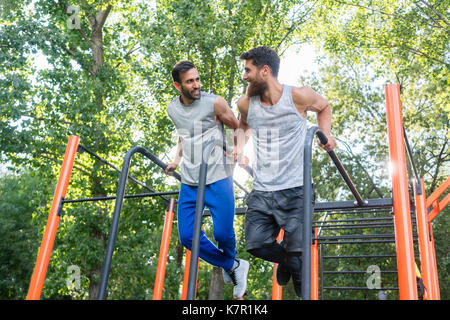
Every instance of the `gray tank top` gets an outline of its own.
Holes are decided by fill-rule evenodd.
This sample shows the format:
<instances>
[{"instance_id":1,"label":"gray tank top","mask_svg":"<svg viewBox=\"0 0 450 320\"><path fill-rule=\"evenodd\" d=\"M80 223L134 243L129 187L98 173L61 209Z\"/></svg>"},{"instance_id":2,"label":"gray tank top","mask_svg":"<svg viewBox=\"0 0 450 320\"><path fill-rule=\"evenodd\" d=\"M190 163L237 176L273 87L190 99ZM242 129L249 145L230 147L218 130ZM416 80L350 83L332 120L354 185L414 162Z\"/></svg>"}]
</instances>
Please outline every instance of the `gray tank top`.
<instances>
[{"instance_id":1,"label":"gray tank top","mask_svg":"<svg viewBox=\"0 0 450 320\"><path fill-rule=\"evenodd\" d=\"M296 108L292 98L292 87L283 84L283 91L279 102L272 106L266 107L261 104L259 95L250 98L249 108L247 118L247 122L251 128L253 140L255 159L253 165L254 178L253 189L263 191L273 191L296 187L303 185L303 165L304 143L307 127L307 122L306 118L302 117Z\"/></svg>"},{"instance_id":2,"label":"gray tank top","mask_svg":"<svg viewBox=\"0 0 450 320\"><path fill-rule=\"evenodd\" d=\"M201 98L188 105L182 104L179 96L167 105L167 112L174 124L181 140L182 154L182 161L180 165L180 171L182 179L182 183L195 186L198 185L200 167L202 160L202 152L204 147L208 141L216 139L223 140L222 127L215 121L214 106L215 95L201 92ZM232 175L233 163L227 164L224 156L223 149L219 147L214 147L208 160L207 185Z\"/></svg>"}]
</instances>

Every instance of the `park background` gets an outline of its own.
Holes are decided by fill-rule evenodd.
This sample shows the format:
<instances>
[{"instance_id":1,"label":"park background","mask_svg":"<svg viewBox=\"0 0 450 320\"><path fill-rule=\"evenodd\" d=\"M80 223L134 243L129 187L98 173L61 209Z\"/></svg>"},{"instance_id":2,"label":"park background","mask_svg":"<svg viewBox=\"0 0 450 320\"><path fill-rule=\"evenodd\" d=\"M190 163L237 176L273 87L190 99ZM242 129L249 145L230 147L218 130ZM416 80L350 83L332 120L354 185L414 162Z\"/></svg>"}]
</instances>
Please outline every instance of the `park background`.
<instances>
[{"instance_id":1,"label":"park background","mask_svg":"<svg viewBox=\"0 0 450 320\"><path fill-rule=\"evenodd\" d=\"M240 54L255 46L268 45L282 56L280 81L296 86L308 85L328 99L333 111L333 134L338 140L337 153L364 198L391 198L391 191L384 86L389 83L400 84L403 120L418 171L425 181L426 194L431 194L448 176L450 171L449 134L449 37L450 31L449 0L310 0L298 1L282 0L214 1L198 0L124 1L72 0L0 0L0 299L25 299L69 135L80 136L80 143L120 168L125 153L133 146L143 146L167 162L171 161L176 140L174 128L166 113L166 106L177 94L170 77L170 69L178 60L189 59L198 65L204 91L223 95L237 116L236 101L246 91L246 83L241 79L243 64L239 59ZM96 299L114 201L65 204L41 299ZM125 200L108 287L108 299L151 299L166 205L158 198ZM77 155L67 195L69 199L116 195L119 173L85 153ZM313 175L318 202L353 199L325 152L314 148ZM235 223L239 256L251 262L248 285L249 299L271 299L272 265L250 256L244 249L243 216L236 216ZM449 208L432 222L442 299L449 299ZM176 220L172 234L163 295L162 299L179 299L184 268L184 251L178 240ZM157 191L177 190L179 184L142 157L134 157L130 174ZM220 271L200 262L198 299L232 299L232 287L220 284ZM368 291L328 292L326 299L377 299L377 295ZM333 284L365 283L367 276L338 275L332 279ZM367 264L355 265L347 260L331 267L337 270L366 270ZM251 189L251 182L241 169L236 169L235 178ZM334 254L357 254L363 247L353 246L351 250L337 246ZM127 194L144 192L138 184L128 183ZM382 285L396 286L395 278L383 274ZM296 299L291 286L283 291L284 299ZM74 266L80 271L79 282L70 282ZM243 206L241 189L236 188L237 206ZM210 236L213 228L207 218L203 228ZM395 269L395 259L382 262ZM387 293L389 299L397 299L397 291Z\"/></svg>"}]
</instances>

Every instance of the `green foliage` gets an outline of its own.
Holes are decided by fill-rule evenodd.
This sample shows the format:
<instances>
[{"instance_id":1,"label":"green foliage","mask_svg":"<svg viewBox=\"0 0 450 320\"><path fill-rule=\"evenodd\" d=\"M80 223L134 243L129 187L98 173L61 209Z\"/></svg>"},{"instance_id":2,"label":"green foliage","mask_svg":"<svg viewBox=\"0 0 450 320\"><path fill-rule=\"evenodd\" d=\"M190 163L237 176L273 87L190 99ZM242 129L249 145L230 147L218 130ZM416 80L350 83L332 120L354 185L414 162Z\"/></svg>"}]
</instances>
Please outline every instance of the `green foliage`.
<instances>
[{"instance_id":1,"label":"green foliage","mask_svg":"<svg viewBox=\"0 0 450 320\"><path fill-rule=\"evenodd\" d=\"M179 60L190 59L198 66L204 90L222 95L234 109L235 100L245 91L240 54L254 46L267 44L282 53L292 45L309 41L323 51L319 73L301 77L300 83L309 85L329 99L333 112L333 133L339 140L338 155L364 198L390 197L390 185L383 85L388 82L401 83L403 119L419 173L424 177L428 195L448 176L450 156L448 150L449 139L448 40L448 1L308 1L160 0L151 2L138 0L29 1L0 1L0 160L12 173L0 178L0 245L0 297L6 299L24 299L49 210L68 136L79 135L82 144L120 169L125 152L135 145L142 145L166 161L175 141L174 129L164 108L177 94L170 77L170 69ZM53 299L96 299L114 202L65 204L42 296ZM164 217L165 203L158 198L125 200L108 287L110 299L151 299ZM78 153L66 198L72 199L116 194L119 174L85 153ZM318 201L331 201L353 198L325 153L315 148L313 175ZM242 216L235 220L239 256L250 261L249 299L271 299L272 265L245 253ZM163 299L179 299L183 274L183 250L178 241L176 220L172 232ZM135 155L129 174L156 191L176 190L178 185L142 156ZM433 223L442 293L448 292L448 208ZM212 267L201 262L198 289L199 299L207 299ZM80 288L70 287L66 282L71 265L80 268ZM332 299L374 299L369 294L330 292ZM327 265L334 270L354 270L368 267L361 262ZM368 249L356 246L351 249L338 248L328 254L356 254ZM341 274L332 283L345 285L361 280ZM129 180L126 194L149 191ZM232 299L232 286L224 286L223 299ZM283 293L284 299L297 299L289 286ZM383 262L383 267L394 268L391 260ZM205 231L212 231L205 221Z\"/></svg>"}]
</instances>

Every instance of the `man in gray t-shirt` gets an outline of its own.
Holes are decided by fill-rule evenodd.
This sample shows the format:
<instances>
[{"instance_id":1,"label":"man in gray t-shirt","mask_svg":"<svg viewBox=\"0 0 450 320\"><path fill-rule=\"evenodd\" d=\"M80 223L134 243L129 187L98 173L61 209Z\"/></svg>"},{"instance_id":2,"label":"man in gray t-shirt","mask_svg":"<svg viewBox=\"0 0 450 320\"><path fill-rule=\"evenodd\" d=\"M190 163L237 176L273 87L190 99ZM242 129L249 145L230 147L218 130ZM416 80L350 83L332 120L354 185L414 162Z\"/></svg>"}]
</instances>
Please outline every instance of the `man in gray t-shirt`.
<instances>
[{"instance_id":1,"label":"man in gray t-shirt","mask_svg":"<svg viewBox=\"0 0 450 320\"><path fill-rule=\"evenodd\" d=\"M178 230L181 243L190 250L192 245L193 229L200 170L203 148L209 140L222 140L222 123L233 130L238 128L238 121L226 102L222 97L200 91L201 87L200 79L197 69L190 61L181 61L174 66L172 73L174 85L181 95L175 98L167 107L167 113L174 124L179 138L175 160L167 166L166 173L170 174L181 163L180 169L182 181L179 194L177 215L178 219ZM249 263L242 259L236 259L236 240L233 226L235 209L232 173L232 167L225 158L222 147L216 147L208 159L207 176L205 195L205 204L210 210L214 227L214 238L217 242L217 248L201 230L199 257L211 264L222 268L225 282L229 284L234 283L233 295L237 299L242 299L245 293Z\"/></svg>"},{"instance_id":2,"label":"man in gray t-shirt","mask_svg":"<svg viewBox=\"0 0 450 320\"><path fill-rule=\"evenodd\" d=\"M247 208L245 220L246 250L255 256L278 264L276 275L279 285L286 285L292 276L296 294L301 297L301 266L303 207L303 147L306 134L306 112L311 111L316 113L319 126L328 138L328 143L320 146L329 152L337 145L331 134L331 110L327 100L308 87L293 87L280 84L277 78L280 60L276 52L268 47L256 47L241 55L241 59L245 61L243 80L249 82L247 94L239 99L238 106L241 115L240 122L240 135L237 140L236 157L243 159L242 150L247 138L252 135L256 161L253 165L254 180L253 189L247 199ZM279 244L276 239L281 228L285 231L283 243Z\"/></svg>"}]
</instances>

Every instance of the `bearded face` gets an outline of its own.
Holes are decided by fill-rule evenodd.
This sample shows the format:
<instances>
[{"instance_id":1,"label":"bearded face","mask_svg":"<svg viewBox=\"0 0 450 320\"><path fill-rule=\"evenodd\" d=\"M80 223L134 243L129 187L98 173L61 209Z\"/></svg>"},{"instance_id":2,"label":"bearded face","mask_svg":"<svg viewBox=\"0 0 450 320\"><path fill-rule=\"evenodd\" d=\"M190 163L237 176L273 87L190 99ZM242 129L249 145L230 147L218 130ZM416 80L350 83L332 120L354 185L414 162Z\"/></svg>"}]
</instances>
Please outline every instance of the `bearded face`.
<instances>
[{"instance_id":1,"label":"bearded face","mask_svg":"<svg viewBox=\"0 0 450 320\"><path fill-rule=\"evenodd\" d=\"M256 96L260 96L264 93L267 88L267 82L260 77L258 76L254 78L256 79L250 80L249 78L249 86L247 90L247 95L250 97Z\"/></svg>"},{"instance_id":2,"label":"bearded face","mask_svg":"<svg viewBox=\"0 0 450 320\"><path fill-rule=\"evenodd\" d=\"M186 88L185 86L181 85L181 89L180 90L183 95L187 98L191 100L196 100L200 99L200 88Z\"/></svg>"}]
</instances>

